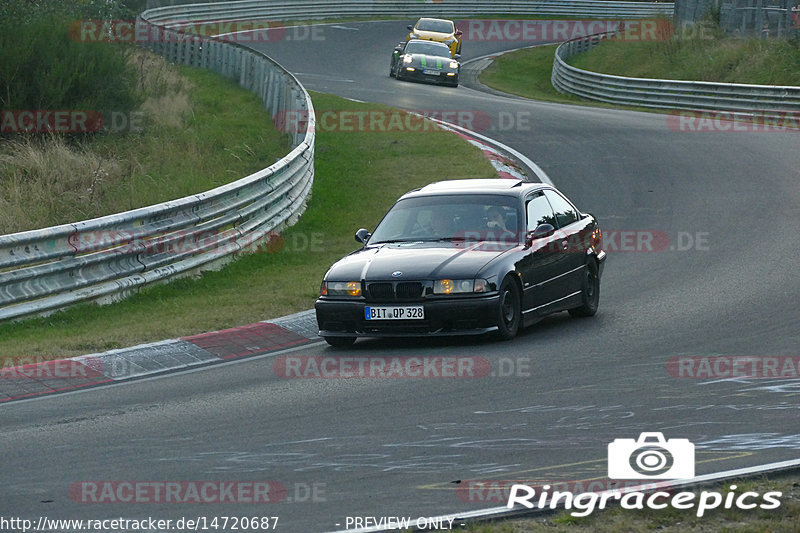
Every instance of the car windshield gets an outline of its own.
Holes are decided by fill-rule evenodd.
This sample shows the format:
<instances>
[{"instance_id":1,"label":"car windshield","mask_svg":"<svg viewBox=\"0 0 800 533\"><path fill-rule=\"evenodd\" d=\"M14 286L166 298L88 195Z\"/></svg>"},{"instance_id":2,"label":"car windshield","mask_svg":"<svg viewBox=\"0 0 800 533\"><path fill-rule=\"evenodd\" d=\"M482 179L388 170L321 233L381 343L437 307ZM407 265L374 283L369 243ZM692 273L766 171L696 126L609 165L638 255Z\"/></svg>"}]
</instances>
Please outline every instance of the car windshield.
<instances>
[{"instance_id":1,"label":"car windshield","mask_svg":"<svg viewBox=\"0 0 800 533\"><path fill-rule=\"evenodd\" d=\"M452 21L444 20L426 19L422 19L418 21L415 29L421 31L425 31L443 33L447 33L449 34L454 32L454 26Z\"/></svg>"},{"instance_id":2,"label":"car windshield","mask_svg":"<svg viewBox=\"0 0 800 533\"><path fill-rule=\"evenodd\" d=\"M491 241L514 241L519 233L518 223L523 219L519 216L517 199L510 196L472 194L470 195L442 195L404 199L395 204L379 224L370 239L369 244L396 242L449 240Z\"/></svg>"},{"instance_id":3,"label":"car windshield","mask_svg":"<svg viewBox=\"0 0 800 533\"><path fill-rule=\"evenodd\" d=\"M419 54L442 57L450 58L450 50L446 45L437 42L416 40L412 40L406 45L405 53L410 54Z\"/></svg>"}]
</instances>

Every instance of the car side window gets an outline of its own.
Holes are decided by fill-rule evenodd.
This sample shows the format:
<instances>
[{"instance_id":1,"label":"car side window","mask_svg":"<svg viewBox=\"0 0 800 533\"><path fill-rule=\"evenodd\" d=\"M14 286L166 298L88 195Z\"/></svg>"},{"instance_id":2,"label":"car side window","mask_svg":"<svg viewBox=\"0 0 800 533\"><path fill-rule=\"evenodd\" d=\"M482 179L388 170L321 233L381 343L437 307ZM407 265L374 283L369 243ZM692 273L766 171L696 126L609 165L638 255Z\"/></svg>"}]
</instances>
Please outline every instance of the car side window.
<instances>
[{"instance_id":1,"label":"car side window","mask_svg":"<svg viewBox=\"0 0 800 533\"><path fill-rule=\"evenodd\" d=\"M550 224L557 228L554 214L550 204L543 194L540 192L534 196L527 200L526 209L527 226L526 227L527 231L533 231L539 224Z\"/></svg>"},{"instance_id":2,"label":"car side window","mask_svg":"<svg viewBox=\"0 0 800 533\"><path fill-rule=\"evenodd\" d=\"M557 225L553 224L557 228L562 228L578 220L578 214L574 207L563 197L555 191L545 189L544 194L549 201L555 213L555 217L558 223Z\"/></svg>"}]
</instances>

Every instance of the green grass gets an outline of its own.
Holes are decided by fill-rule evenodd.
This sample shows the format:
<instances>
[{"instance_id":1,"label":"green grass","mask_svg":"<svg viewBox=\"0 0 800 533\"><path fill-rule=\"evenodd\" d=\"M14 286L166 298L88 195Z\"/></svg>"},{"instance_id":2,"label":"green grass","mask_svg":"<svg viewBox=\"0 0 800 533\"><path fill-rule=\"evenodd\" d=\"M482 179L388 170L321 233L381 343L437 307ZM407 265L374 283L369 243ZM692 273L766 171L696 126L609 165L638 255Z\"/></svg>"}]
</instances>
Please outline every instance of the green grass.
<instances>
[{"instance_id":1,"label":"green grass","mask_svg":"<svg viewBox=\"0 0 800 533\"><path fill-rule=\"evenodd\" d=\"M569 63L578 68L609 74L634 77L755 84L800 86L800 41L771 39L767 40L724 38L718 35L705 34L694 38L684 38L677 36L665 41L635 42L607 41L587 53L576 56Z\"/></svg>"},{"instance_id":2,"label":"green grass","mask_svg":"<svg viewBox=\"0 0 800 533\"><path fill-rule=\"evenodd\" d=\"M453 134L430 128L426 131L359 132L341 131L332 132L320 131L317 136L315 182L308 208L297 225L283 233L283 249L271 253L263 252L245 256L218 272L207 272L198 279L181 279L169 284L150 287L122 302L106 306L82 305L47 317L0 325L0 356L56 358L99 351L237 326L312 308L323 274L334 261L358 247L353 236L359 227L373 228L391 204L403 193L432 181L450 178L486 178L496 176L494 170L479 150ZM324 94L312 94L317 114L329 111L388 111L389 107L354 102ZM222 125L208 126L207 132L216 148L210 158L221 157L230 128L236 131L235 121L231 117ZM225 113L228 106L244 115L238 100L219 99L215 113ZM174 149L175 168L179 167L186 154ZM436 154L447 153L448 157L431 156L433 146ZM202 160L191 163L203 169ZM196 77L198 85L207 81Z\"/></svg>"},{"instance_id":3,"label":"green grass","mask_svg":"<svg viewBox=\"0 0 800 533\"><path fill-rule=\"evenodd\" d=\"M560 93L551 84L551 75L556 45L543 45L510 52L496 57L492 64L481 72L479 78L480 82L494 89L519 96L538 100L565 103L581 103L585 101L575 96Z\"/></svg>"},{"instance_id":4,"label":"green grass","mask_svg":"<svg viewBox=\"0 0 800 533\"><path fill-rule=\"evenodd\" d=\"M588 52L571 58L570 64L585 70L632 77L717 81L735 83L767 84L800 86L800 41L772 40L738 40L700 32L692 38L678 36L666 41L637 42L633 41L608 41ZM589 102L578 97L560 93L553 88L550 80L556 45L547 45L515 51L498 56L492 64L480 74L480 81L491 88L531 99L564 103L585 104ZM605 107L614 106L594 102L590 105Z\"/></svg>"},{"instance_id":5,"label":"green grass","mask_svg":"<svg viewBox=\"0 0 800 533\"><path fill-rule=\"evenodd\" d=\"M204 70L172 66L153 54L139 53L132 60L140 74L141 93L146 97L142 109L131 116L142 132L98 134L79 139L53 137L40 139L20 138L0 143L0 234L36 229L120 212L198 193L235 180L268 166L289 151L289 136L273 128L270 116L256 95L241 89L234 82Z\"/></svg>"}]
</instances>

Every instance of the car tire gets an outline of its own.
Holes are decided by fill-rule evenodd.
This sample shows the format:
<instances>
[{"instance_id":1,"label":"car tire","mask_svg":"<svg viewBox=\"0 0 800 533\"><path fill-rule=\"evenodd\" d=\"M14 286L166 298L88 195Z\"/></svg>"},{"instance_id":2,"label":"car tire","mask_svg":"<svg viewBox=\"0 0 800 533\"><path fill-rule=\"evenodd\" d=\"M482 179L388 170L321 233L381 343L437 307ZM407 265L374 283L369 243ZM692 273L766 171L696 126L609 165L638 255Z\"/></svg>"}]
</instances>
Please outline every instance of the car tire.
<instances>
[{"instance_id":1,"label":"car tire","mask_svg":"<svg viewBox=\"0 0 800 533\"><path fill-rule=\"evenodd\" d=\"M500 340L509 340L515 337L520 327L521 319L520 291L515 281L511 277L506 277L503 281L500 287L499 294L500 295L498 308L497 325L498 329L495 333L495 337Z\"/></svg>"},{"instance_id":2,"label":"car tire","mask_svg":"<svg viewBox=\"0 0 800 533\"><path fill-rule=\"evenodd\" d=\"M346 348L352 346L356 340L356 337L334 337L328 336L322 338L331 346L337 348Z\"/></svg>"},{"instance_id":3,"label":"car tire","mask_svg":"<svg viewBox=\"0 0 800 533\"><path fill-rule=\"evenodd\" d=\"M590 258L587 262L583 276L581 293L582 301L582 305L568 310L569 314L574 317L590 317L596 314L599 305L600 285L600 281L598 273L598 266L595 260Z\"/></svg>"}]
</instances>

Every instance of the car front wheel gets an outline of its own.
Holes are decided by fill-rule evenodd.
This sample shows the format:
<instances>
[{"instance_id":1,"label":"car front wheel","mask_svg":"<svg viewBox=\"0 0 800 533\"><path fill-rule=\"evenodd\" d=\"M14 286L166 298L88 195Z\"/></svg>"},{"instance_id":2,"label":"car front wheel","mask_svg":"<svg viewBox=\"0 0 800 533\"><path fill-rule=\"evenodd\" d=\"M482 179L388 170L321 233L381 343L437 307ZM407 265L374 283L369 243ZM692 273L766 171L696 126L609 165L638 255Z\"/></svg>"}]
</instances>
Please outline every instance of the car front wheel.
<instances>
[{"instance_id":1,"label":"car front wheel","mask_svg":"<svg viewBox=\"0 0 800 533\"><path fill-rule=\"evenodd\" d=\"M507 277L501 284L499 292L500 297L499 299L497 323L498 329L495 334L496 338L503 340L509 340L515 337L519 329L521 318L520 295L517 285L513 279Z\"/></svg>"},{"instance_id":2,"label":"car front wheel","mask_svg":"<svg viewBox=\"0 0 800 533\"><path fill-rule=\"evenodd\" d=\"M599 306L600 280L598 273L598 267L595 260L591 259L587 263L584 271L581 294L582 298L582 305L568 310L572 317L589 317L595 315Z\"/></svg>"}]
</instances>

